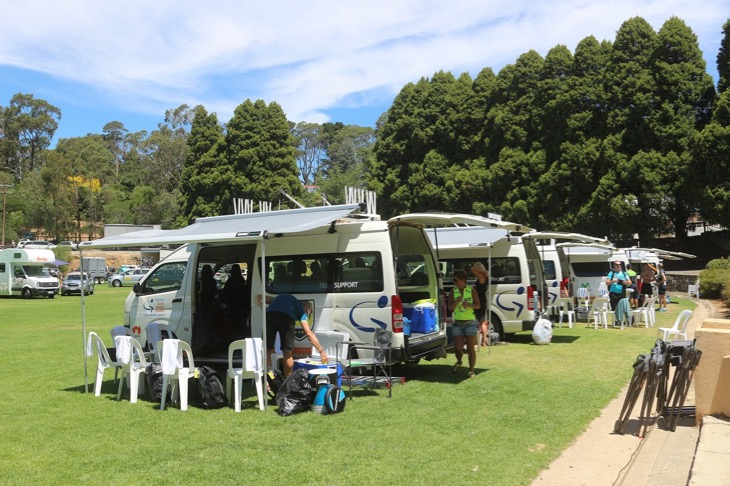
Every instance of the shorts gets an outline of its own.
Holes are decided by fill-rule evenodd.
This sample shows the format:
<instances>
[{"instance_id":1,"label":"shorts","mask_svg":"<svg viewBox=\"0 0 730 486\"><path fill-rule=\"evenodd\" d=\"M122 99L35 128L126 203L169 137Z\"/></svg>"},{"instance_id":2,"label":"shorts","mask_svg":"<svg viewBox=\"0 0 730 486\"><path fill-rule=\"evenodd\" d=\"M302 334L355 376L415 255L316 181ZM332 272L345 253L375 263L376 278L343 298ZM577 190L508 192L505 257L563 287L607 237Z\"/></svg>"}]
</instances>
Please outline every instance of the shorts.
<instances>
[{"instance_id":1,"label":"shorts","mask_svg":"<svg viewBox=\"0 0 730 486\"><path fill-rule=\"evenodd\" d=\"M295 323L293 318L286 314L278 312L269 312L267 315L267 345L269 349L274 349L274 345L277 332L280 336L280 346L282 351L292 351L295 343L295 336L294 331Z\"/></svg>"},{"instance_id":2,"label":"shorts","mask_svg":"<svg viewBox=\"0 0 730 486\"><path fill-rule=\"evenodd\" d=\"M469 321L454 321L451 326L452 332L452 336L477 336L477 320L471 320Z\"/></svg>"},{"instance_id":3,"label":"shorts","mask_svg":"<svg viewBox=\"0 0 730 486\"><path fill-rule=\"evenodd\" d=\"M644 295L652 295L653 293L653 289L651 283L643 283L641 289L641 294Z\"/></svg>"},{"instance_id":4,"label":"shorts","mask_svg":"<svg viewBox=\"0 0 730 486\"><path fill-rule=\"evenodd\" d=\"M658 288L658 295L664 295L666 294L667 286L665 285L660 285Z\"/></svg>"}]
</instances>

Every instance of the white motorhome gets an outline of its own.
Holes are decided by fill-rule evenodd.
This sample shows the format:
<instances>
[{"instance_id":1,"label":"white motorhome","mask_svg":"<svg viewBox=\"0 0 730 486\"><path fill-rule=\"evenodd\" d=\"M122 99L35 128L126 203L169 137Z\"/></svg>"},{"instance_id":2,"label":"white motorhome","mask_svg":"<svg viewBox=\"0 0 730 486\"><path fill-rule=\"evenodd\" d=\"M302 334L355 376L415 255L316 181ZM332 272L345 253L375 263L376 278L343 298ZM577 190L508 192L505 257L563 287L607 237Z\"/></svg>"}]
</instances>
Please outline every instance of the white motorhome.
<instances>
[{"instance_id":1,"label":"white motorhome","mask_svg":"<svg viewBox=\"0 0 730 486\"><path fill-rule=\"evenodd\" d=\"M26 249L13 248L0 251L0 295L20 295L25 298L36 296L45 296L53 299L59 290L59 279L50 275L47 266L55 264L55 256L53 251L40 249Z\"/></svg>"},{"instance_id":2,"label":"white motorhome","mask_svg":"<svg viewBox=\"0 0 730 486\"><path fill-rule=\"evenodd\" d=\"M184 244L160 262L134 287L125 304L125 323L144 343L146 323L156 322L170 325L178 337L190 343L198 356L216 356L226 351L229 342L248 335L262 336L265 325L265 312L258 304L257 296L290 293L310 305L313 331L346 331L353 341L372 343L376 328L393 331L392 360L396 362L445 357L446 329L440 322L430 332L407 335L403 333L403 311L418 301L432 298L442 309L440 275L437 270L435 254L422 228L413 221L380 221L374 216L359 218L352 213L361 207L352 204L204 218L185 228L167 231L142 231L82 243L79 248ZM235 293L235 300L225 300L223 288L209 307L204 304L198 291L203 267L210 264L213 271L230 264L237 264L246 271L245 285ZM297 346L306 349L308 343L302 334L297 334Z\"/></svg>"},{"instance_id":3,"label":"white motorhome","mask_svg":"<svg viewBox=\"0 0 730 486\"><path fill-rule=\"evenodd\" d=\"M596 297L601 286L605 286L605 279L611 269L611 262L618 261L622 263L622 270L629 261L624 250L602 244L570 243L557 243L556 247L558 251L562 251L569 262L573 287L573 296L577 296L579 288L587 288L589 297Z\"/></svg>"},{"instance_id":4,"label":"white motorhome","mask_svg":"<svg viewBox=\"0 0 730 486\"><path fill-rule=\"evenodd\" d=\"M557 232L532 232L522 237L535 240L542 260L547 290L547 305L555 305L557 300L560 296L561 288L560 284L563 279L568 278L568 295L575 295L574 284L570 269L570 264L566 255L563 251L558 251L556 245L562 243L587 243L602 246L612 246L608 240L603 239L577 233Z\"/></svg>"},{"instance_id":5,"label":"white motorhome","mask_svg":"<svg viewBox=\"0 0 730 486\"><path fill-rule=\"evenodd\" d=\"M465 215L457 223L470 224L474 226L430 228L426 231L435 247L444 272L444 290L447 295L452 286L453 272L458 269L465 270L470 278L469 283L473 285L474 281L470 271L473 264L480 260L490 272L490 285L488 289L488 298L491 303L487 318L503 340L505 335L523 331L532 331L536 319L534 293L538 293L538 309L546 304L540 301L546 296L543 272L539 254L534 240L521 237L531 228L518 224ZM431 223L436 224L438 219Z\"/></svg>"}]
</instances>

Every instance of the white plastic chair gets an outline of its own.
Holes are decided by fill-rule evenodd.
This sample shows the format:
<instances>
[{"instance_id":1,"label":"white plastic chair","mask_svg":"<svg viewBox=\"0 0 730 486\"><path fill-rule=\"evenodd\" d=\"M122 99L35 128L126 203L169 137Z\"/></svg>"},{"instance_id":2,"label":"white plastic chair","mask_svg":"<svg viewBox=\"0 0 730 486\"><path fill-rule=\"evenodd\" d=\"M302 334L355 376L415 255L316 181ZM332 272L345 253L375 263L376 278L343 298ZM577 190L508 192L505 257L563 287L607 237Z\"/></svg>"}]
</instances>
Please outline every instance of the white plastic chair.
<instances>
[{"instance_id":1,"label":"white plastic chair","mask_svg":"<svg viewBox=\"0 0 730 486\"><path fill-rule=\"evenodd\" d=\"M126 336L135 337L131 330L124 326L114 326L110 331L112 342L116 344L116 336ZM115 369L114 383L116 384L118 377L118 372L121 367ZM115 361L119 362L119 358L115 355Z\"/></svg>"},{"instance_id":2,"label":"white plastic chair","mask_svg":"<svg viewBox=\"0 0 730 486\"><path fill-rule=\"evenodd\" d=\"M146 336L150 359L151 359L157 362L161 362L160 354L157 343L165 339L170 338L176 339L177 337L172 328L168 324L152 322L147 324L145 327ZM165 334L163 337L163 331Z\"/></svg>"},{"instance_id":3,"label":"white plastic chair","mask_svg":"<svg viewBox=\"0 0 730 486\"><path fill-rule=\"evenodd\" d=\"M598 327L602 325L604 329L608 329L608 322L610 318L612 319L614 315L610 308L610 303L608 298L600 297L593 300L593 315L594 329L598 330Z\"/></svg>"},{"instance_id":4,"label":"white plastic chair","mask_svg":"<svg viewBox=\"0 0 730 486\"><path fill-rule=\"evenodd\" d=\"M157 343L158 349L161 349L161 362L163 376L162 395L160 410L164 410L166 401L168 386L172 385L171 401L174 402L179 396L181 412L187 410L188 404L188 380L196 375L196 370L192 351L188 343L177 339L166 339ZM189 362L186 367L183 359L185 354Z\"/></svg>"},{"instance_id":5,"label":"white plastic chair","mask_svg":"<svg viewBox=\"0 0 730 486\"><path fill-rule=\"evenodd\" d=\"M115 340L117 356L117 360L122 362L122 375L120 378L117 400L120 400L124 385L128 381L130 393L130 403L137 403L138 392L144 392L144 379L140 380L140 375L145 373L148 364L145 358L141 344L136 339L129 336L117 336Z\"/></svg>"},{"instance_id":6,"label":"white plastic chair","mask_svg":"<svg viewBox=\"0 0 730 486\"><path fill-rule=\"evenodd\" d=\"M563 318L564 315L567 316L568 322L568 327L572 329L573 327L573 322L575 319L575 314L574 303L572 298L559 298L557 301L557 306L559 310L559 327L562 328Z\"/></svg>"},{"instance_id":7,"label":"white plastic chair","mask_svg":"<svg viewBox=\"0 0 730 486\"><path fill-rule=\"evenodd\" d=\"M693 297L698 298L699 300L700 296L699 287L700 287L700 283L699 279L697 280L696 280L694 284L690 284L688 287L688 297L692 298Z\"/></svg>"},{"instance_id":8,"label":"white plastic chair","mask_svg":"<svg viewBox=\"0 0 730 486\"><path fill-rule=\"evenodd\" d=\"M655 304L656 297L652 296L652 297L645 296L643 304L638 308L631 310L631 314L635 323L644 322L646 328L653 326L655 321L654 302Z\"/></svg>"},{"instance_id":9,"label":"white plastic chair","mask_svg":"<svg viewBox=\"0 0 730 486\"><path fill-rule=\"evenodd\" d=\"M97 368L95 380L95 396L100 396L101 389L104 371L109 368L115 368L115 381L116 379L116 372L122 367L122 363L118 361L112 360L101 338L94 332L90 332L88 336L87 347L87 356L89 357L93 356L95 346L98 359L97 362Z\"/></svg>"},{"instance_id":10,"label":"white plastic chair","mask_svg":"<svg viewBox=\"0 0 730 486\"><path fill-rule=\"evenodd\" d=\"M687 341L687 326L692 314L692 310L684 310L680 312L671 328L658 328L657 335L662 335L662 341L668 341L670 336L674 335L678 336Z\"/></svg>"},{"instance_id":11,"label":"white plastic chair","mask_svg":"<svg viewBox=\"0 0 730 486\"><path fill-rule=\"evenodd\" d=\"M262 360L263 356L262 338L247 338L233 342L229 345L228 360L228 365L226 385L226 395L229 399L229 403L234 399L234 408L236 412L241 412L242 390L243 379L251 378L255 382L260 410L264 411L264 393L262 381L263 379L264 369ZM240 350L241 360L241 367L234 366L234 354ZM230 385L232 381L234 384L234 393L230 394Z\"/></svg>"}]
</instances>

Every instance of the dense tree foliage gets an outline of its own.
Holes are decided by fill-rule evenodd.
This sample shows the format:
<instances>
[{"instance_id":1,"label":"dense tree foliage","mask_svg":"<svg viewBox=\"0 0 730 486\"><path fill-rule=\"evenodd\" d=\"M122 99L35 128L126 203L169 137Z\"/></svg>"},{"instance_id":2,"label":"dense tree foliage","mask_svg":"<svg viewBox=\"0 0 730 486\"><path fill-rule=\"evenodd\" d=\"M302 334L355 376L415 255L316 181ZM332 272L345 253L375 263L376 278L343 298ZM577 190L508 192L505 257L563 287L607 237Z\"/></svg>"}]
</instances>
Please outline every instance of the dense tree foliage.
<instances>
[{"instance_id":1,"label":"dense tree foliage","mask_svg":"<svg viewBox=\"0 0 730 486\"><path fill-rule=\"evenodd\" d=\"M589 36L579 42L572 53L566 45L555 46L543 56L530 49L497 73L487 66L475 76L441 71L404 86L373 128L333 123L289 122L279 104L245 100L225 125L202 106L169 109L155 130L130 133L119 120L106 123L101 134L58 140L55 148L49 149L61 117L61 110L28 94L16 94L0 112L0 185L10 186L6 211L7 239L16 238L24 231L39 229L46 237L58 239L99 237L104 223L162 224L164 228L185 225L198 217L233 213L234 198L271 202L276 207L293 207L282 191L306 205L344 202L345 186L365 187L377 191L379 211L385 218L403 212L438 210L483 214L495 212L508 219L544 230L571 230L615 239L648 238L671 233L683 238L688 217L695 213L709 222L730 227L730 20L722 26L724 36L716 59L719 77L716 91L693 32L680 18L671 17L656 31L640 17L625 20L611 42Z\"/></svg>"},{"instance_id":2,"label":"dense tree foliage","mask_svg":"<svg viewBox=\"0 0 730 486\"><path fill-rule=\"evenodd\" d=\"M379 129L368 184L386 200L379 205L387 216L400 212L441 208L478 213L499 212L506 218L544 229L573 230L619 239L638 235L640 239L670 233L684 237L686 220L698 207L705 186L717 186L716 181L691 175L698 155L694 143L709 121L716 95L695 36L680 18L669 18L657 33L641 17L624 21L612 44L589 37L579 43L573 55L565 46L555 46L544 58L530 50L495 75L486 69L471 83L443 72L402 88Z\"/></svg>"}]
</instances>

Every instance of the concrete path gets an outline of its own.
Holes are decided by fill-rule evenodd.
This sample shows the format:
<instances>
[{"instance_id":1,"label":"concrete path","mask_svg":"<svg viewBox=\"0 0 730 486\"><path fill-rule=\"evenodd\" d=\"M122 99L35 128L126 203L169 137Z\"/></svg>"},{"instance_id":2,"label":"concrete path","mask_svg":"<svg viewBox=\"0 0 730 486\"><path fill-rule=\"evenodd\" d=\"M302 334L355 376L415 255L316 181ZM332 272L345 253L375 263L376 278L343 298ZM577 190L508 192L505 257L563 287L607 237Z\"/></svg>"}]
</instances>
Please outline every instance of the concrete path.
<instances>
[{"instance_id":1,"label":"concrete path","mask_svg":"<svg viewBox=\"0 0 730 486\"><path fill-rule=\"evenodd\" d=\"M730 422L718 419L706 420L701 433L693 418L681 418L674 432L663 430L662 417L649 428L644 438L637 438L638 418L627 421L624 435L614 434L613 429L622 409L628 385L602 412L574 442L545 470L534 480L533 485L595 486L606 485L656 485L669 486L730 484ZM710 302L700 300L688 325L688 338L693 339L694 330L705 319L714 315L714 308ZM685 406L694 405L693 387L688 394ZM717 467L718 462L722 462L725 466Z\"/></svg>"}]
</instances>

